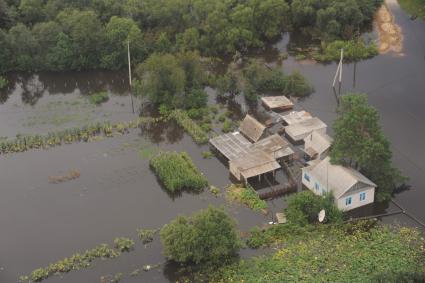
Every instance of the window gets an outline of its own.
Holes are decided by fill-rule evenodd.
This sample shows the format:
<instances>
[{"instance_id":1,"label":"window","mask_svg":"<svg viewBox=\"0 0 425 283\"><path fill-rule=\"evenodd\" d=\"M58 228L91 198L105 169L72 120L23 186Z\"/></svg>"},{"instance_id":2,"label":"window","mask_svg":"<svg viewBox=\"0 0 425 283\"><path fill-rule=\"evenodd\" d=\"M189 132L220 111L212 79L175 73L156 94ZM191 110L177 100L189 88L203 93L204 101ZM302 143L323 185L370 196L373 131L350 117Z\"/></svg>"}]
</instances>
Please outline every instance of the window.
<instances>
[{"instance_id":1,"label":"window","mask_svg":"<svg viewBox=\"0 0 425 283\"><path fill-rule=\"evenodd\" d=\"M363 192L361 193L360 194L360 201L364 201L366 198L366 194L367 193Z\"/></svg>"},{"instance_id":2,"label":"window","mask_svg":"<svg viewBox=\"0 0 425 283\"><path fill-rule=\"evenodd\" d=\"M347 206L351 205L352 201L352 198L351 197L347 197L346 200L346 206Z\"/></svg>"},{"instance_id":3,"label":"window","mask_svg":"<svg viewBox=\"0 0 425 283\"><path fill-rule=\"evenodd\" d=\"M306 172L304 175L304 179L308 181L309 183L310 181L310 179L308 174Z\"/></svg>"},{"instance_id":4,"label":"window","mask_svg":"<svg viewBox=\"0 0 425 283\"><path fill-rule=\"evenodd\" d=\"M315 183L315 187L316 191L319 191L319 184L317 183Z\"/></svg>"}]
</instances>

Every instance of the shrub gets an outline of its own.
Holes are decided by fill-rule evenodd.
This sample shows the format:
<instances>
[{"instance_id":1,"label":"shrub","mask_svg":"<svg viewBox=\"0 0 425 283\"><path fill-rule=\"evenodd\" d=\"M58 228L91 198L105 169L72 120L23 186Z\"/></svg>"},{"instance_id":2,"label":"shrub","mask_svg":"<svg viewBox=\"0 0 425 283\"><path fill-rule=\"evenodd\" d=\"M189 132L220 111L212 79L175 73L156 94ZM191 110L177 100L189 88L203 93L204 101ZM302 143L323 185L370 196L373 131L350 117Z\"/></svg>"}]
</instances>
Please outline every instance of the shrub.
<instances>
[{"instance_id":1,"label":"shrub","mask_svg":"<svg viewBox=\"0 0 425 283\"><path fill-rule=\"evenodd\" d=\"M210 151L206 151L202 152L202 154L203 158L208 159L214 156L214 154Z\"/></svg>"},{"instance_id":2,"label":"shrub","mask_svg":"<svg viewBox=\"0 0 425 283\"><path fill-rule=\"evenodd\" d=\"M378 50L376 44L372 42L368 45L362 40L351 40L349 41L337 40L326 45L321 54L316 54L313 58L319 61L340 61L340 51L342 47L344 50L344 61L358 61L363 59L367 59L378 55Z\"/></svg>"},{"instance_id":3,"label":"shrub","mask_svg":"<svg viewBox=\"0 0 425 283\"><path fill-rule=\"evenodd\" d=\"M99 92L92 94L88 97L90 102L93 104L98 105L105 102L109 100L109 96L107 92L106 91L103 91Z\"/></svg>"},{"instance_id":4,"label":"shrub","mask_svg":"<svg viewBox=\"0 0 425 283\"><path fill-rule=\"evenodd\" d=\"M231 121L226 119L223 124L222 129L223 132L226 133L230 132L232 129L232 125Z\"/></svg>"},{"instance_id":5,"label":"shrub","mask_svg":"<svg viewBox=\"0 0 425 283\"><path fill-rule=\"evenodd\" d=\"M3 89L8 83L7 79L1 76L0 77L0 89Z\"/></svg>"},{"instance_id":6,"label":"shrub","mask_svg":"<svg viewBox=\"0 0 425 283\"><path fill-rule=\"evenodd\" d=\"M341 211L337 208L334 202L333 194L327 194L324 196L318 196L310 191L304 191L299 193L291 195L287 201L286 216L289 222L303 226L310 223L314 223L318 221L318 214L323 208L326 212L326 216L324 222L331 223L337 223L342 221L343 215Z\"/></svg>"},{"instance_id":7,"label":"shrub","mask_svg":"<svg viewBox=\"0 0 425 283\"><path fill-rule=\"evenodd\" d=\"M231 184L227 189L227 198L232 201L236 201L246 205L250 208L257 211L262 210L267 208L267 203L263 200L260 199L258 195L252 187L248 185L247 187L244 187L240 185Z\"/></svg>"},{"instance_id":8,"label":"shrub","mask_svg":"<svg viewBox=\"0 0 425 283\"><path fill-rule=\"evenodd\" d=\"M134 241L128 238L120 237L121 238L116 238L114 241L115 248L119 250L121 252L127 252L131 251L134 247Z\"/></svg>"},{"instance_id":9,"label":"shrub","mask_svg":"<svg viewBox=\"0 0 425 283\"><path fill-rule=\"evenodd\" d=\"M224 122L226 119L226 118L225 114L221 114L218 118L219 123L220 122Z\"/></svg>"},{"instance_id":10,"label":"shrub","mask_svg":"<svg viewBox=\"0 0 425 283\"><path fill-rule=\"evenodd\" d=\"M162 228L160 234L164 247L164 252L167 257L177 262L186 264L191 263L199 264L200 263L207 263L215 265L222 264L235 255L239 248L239 241L234 220L227 215L223 209L209 207L208 209L201 211L190 217L180 216Z\"/></svg>"},{"instance_id":11,"label":"shrub","mask_svg":"<svg viewBox=\"0 0 425 283\"><path fill-rule=\"evenodd\" d=\"M200 172L192 162L192 161L186 152L179 153L173 152L163 152L151 159L150 164L157 175L164 185L166 190L172 193L183 190L183 189L199 191L208 186L208 182L204 175Z\"/></svg>"}]
</instances>

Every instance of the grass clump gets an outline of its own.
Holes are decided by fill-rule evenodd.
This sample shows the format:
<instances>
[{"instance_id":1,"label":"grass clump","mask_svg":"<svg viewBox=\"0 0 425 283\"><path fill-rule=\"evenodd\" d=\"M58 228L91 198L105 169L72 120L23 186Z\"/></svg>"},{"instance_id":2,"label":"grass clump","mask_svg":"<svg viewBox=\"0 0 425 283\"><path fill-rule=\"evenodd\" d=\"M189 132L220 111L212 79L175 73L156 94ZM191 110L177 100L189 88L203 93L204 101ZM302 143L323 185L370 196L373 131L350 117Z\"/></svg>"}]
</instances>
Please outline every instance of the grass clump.
<instances>
[{"instance_id":1,"label":"grass clump","mask_svg":"<svg viewBox=\"0 0 425 283\"><path fill-rule=\"evenodd\" d=\"M252 187L248 185L247 187L242 187L244 186L238 185L233 184L228 187L226 191L227 193L227 198L231 201L235 201L244 204L250 208L257 211L267 209L267 203L263 200L260 199L258 195Z\"/></svg>"},{"instance_id":2,"label":"grass clump","mask_svg":"<svg viewBox=\"0 0 425 283\"><path fill-rule=\"evenodd\" d=\"M232 128L232 123L231 121L226 119L223 124L222 128L222 132L224 133L228 133L231 132Z\"/></svg>"},{"instance_id":3,"label":"grass clump","mask_svg":"<svg viewBox=\"0 0 425 283\"><path fill-rule=\"evenodd\" d=\"M170 118L174 119L177 123L179 125L184 128L187 133L193 138L195 142L199 144L203 144L208 142L208 136L206 132L194 121L190 118L186 111L179 110L175 110L170 113Z\"/></svg>"},{"instance_id":4,"label":"grass clump","mask_svg":"<svg viewBox=\"0 0 425 283\"><path fill-rule=\"evenodd\" d=\"M203 153L202 151L202 156L204 159L208 159L213 157L215 155L210 151L204 151Z\"/></svg>"},{"instance_id":5,"label":"grass clump","mask_svg":"<svg viewBox=\"0 0 425 283\"><path fill-rule=\"evenodd\" d=\"M308 225L304 227L293 225L275 225L262 232L258 229L256 239L267 237L271 243L278 244L276 253L239 262L216 270L212 282L248 282L394 282L392 281L376 281L376 278L388 273L397 274L416 274L425 269L425 256L423 249L425 242L419 231L408 228L401 228L372 225L368 221L341 225ZM411 280L397 282L415 282Z\"/></svg>"},{"instance_id":6,"label":"grass clump","mask_svg":"<svg viewBox=\"0 0 425 283\"><path fill-rule=\"evenodd\" d=\"M141 240L143 244L147 244L153 241L155 235L157 231L156 229L139 229L137 230L140 241Z\"/></svg>"},{"instance_id":7,"label":"grass clump","mask_svg":"<svg viewBox=\"0 0 425 283\"><path fill-rule=\"evenodd\" d=\"M131 251L134 247L134 241L128 238L121 237L119 238L115 238L114 242L115 248L121 252L127 252Z\"/></svg>"},{"instance_id":8,"label":"grass clump","mask_svg":"<svg viewBox=\"0 0 425 283\"><path fill-rule=\"evenodd\" d=\"M150 164L153 169L163 184L168 192L173 193L184 190L200 191L209 185L205 176L196 168L188 154L184 152L180 153L174 152L162 152L151 159Z\"/></svg>"},{"instance_id":9,"label":"grass clump","mask_svg":"<svg viewBox=\"0 0 425 283\"><path fill-rule=\"evenodd\" d=\"M94 93L89 96L88 98L90 102L91 103L96 105L100 105L100 104L105 102L109 100L109 96L107 92L106 91L102 91L100 92Z\"/></svg>"}]
</instances>

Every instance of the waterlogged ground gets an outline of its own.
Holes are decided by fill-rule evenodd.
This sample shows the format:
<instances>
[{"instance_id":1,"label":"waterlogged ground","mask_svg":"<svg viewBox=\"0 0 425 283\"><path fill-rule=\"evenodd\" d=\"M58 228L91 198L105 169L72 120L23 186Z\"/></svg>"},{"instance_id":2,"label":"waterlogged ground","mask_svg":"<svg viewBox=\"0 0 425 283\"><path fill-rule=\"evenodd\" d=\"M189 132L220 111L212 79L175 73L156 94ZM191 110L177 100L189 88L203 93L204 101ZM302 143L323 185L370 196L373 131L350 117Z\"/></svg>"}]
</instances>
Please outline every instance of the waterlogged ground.
<instances>
[{"instance_id":1,"label":"waterlogged ground","mask_svg":"<svg viewBox=\"0 0 425 283\"><path fill-rule=\"evenodd\" d=\"M148 166L148 158L160 150L186 150L213 186L222 188L230 182L227 168L217 158L205 159L201 155L209 146L198 147L176 124L171 123L150 129L132 130L130 134L88 143L66 145L45 151L31 151L0 157L0 282L16 282L19 275L24 275L35 269L102 243L112 244L114 237L131 237L137 242L135 251L107 261L95 261L91 268L53 277L44 282L101 282L101 277L123 272L122 282L166 282L176 280L175 266L166 263L158 237L146 248L137 239L136 229L151 229L160 227L180 214L189 214L211 205L223 205L237 219L240 230L267 223L271 218L241 206L227 204L223 196L216 197L207 190L199 195L184 194L173 199L160 186ZM425 207L423 203L425 196L425 151L422 144L425 139L425 97L423 93L425 86L425 23L419 20L413 21L394 4L388 6L395 16L395 22L403 29L403 57L389 53L358 64L344 65L342 91L359 91L369 93L369 100L380 112L384 129L393 146L395 164L410 178L411 190L396 195L395 199L410 212L425 222ZM124 73L91 72L62 74L12 75L9 79L13 83L0 96L0 136L13 137L19 133L40 133L82 125L99 120L124 121L134 119ZM315 93L297 104L297 108L306 109L330 125L335 118L336 99L330 86L336 69L336 64L320 65L309 62L298 62L291 57L281 65L287 71L298 70L309 79L315 88ZM290 38L286 34L281 42L259 55L273 65L279 52L284 50ZM110 94L109 101L98 107L89 104L85 96L98 90L107 90ZM397 210L393 204L373 205L353 213L359 215L379 213ZM49 183L49 176L64 176L71 170L78 170L82 175L74 180L57 184ZM228 107L239 117L248 109L261 119L265 118L258 109L232 102ZM418 225L404 216L399 215L383 219L384 222ZM144 265L162 263L159 268L130 277L130 273ZM269 203L273 210L284 208L283 200L279 199ZM209 90L211 104L217 104L213 92ZM251 251L243 251L244 256L250 255Z\"/></svg>"}]
</instances>

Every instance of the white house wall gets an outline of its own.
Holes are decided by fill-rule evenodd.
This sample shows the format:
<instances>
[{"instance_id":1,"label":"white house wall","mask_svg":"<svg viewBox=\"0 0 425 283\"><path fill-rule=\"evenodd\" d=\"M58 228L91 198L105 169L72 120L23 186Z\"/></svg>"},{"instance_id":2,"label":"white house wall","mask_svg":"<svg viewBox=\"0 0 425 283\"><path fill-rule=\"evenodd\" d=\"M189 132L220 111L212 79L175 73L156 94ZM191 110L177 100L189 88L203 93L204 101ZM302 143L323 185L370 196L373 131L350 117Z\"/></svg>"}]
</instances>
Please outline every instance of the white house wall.
<instances>
[{"instance_id":1,"label":"white house wall","mask_svg":"<svg viewBox=\"0 0 425 283\"><path fill-rule=\"evenodd\" d=\"M345 211L351 210L374 202L374 198L375 188L371 187L367 187L363 189L344 196L335 201L338 208ZM317 195L322 195L327 192L328 192L327 185L321 183L317 180L307 171L303 167L302 172L302 184L310 190ZM365 192L365 200L360 201L360 194ZM351 197L351 204L347 206L346 203L346 198ZM311 181L306 181L305 174L307 174L310 180Z\"/></svg>"}]
</instances>

